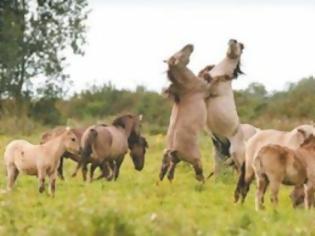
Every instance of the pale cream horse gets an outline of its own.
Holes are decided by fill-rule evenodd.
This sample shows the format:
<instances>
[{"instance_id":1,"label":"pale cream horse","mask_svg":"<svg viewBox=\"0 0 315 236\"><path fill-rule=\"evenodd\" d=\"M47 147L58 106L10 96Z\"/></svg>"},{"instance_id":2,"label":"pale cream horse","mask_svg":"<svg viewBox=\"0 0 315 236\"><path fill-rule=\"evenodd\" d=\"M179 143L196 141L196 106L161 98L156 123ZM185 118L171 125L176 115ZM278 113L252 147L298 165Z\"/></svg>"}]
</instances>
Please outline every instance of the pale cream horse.
<instances>
[{"instance_id":1,"label":"pale cream horse","mask_svg":"<svg viewBox=\"0 0 315 236\"><path fill-rule=\"evenodd\" d=\"M55 183L57 175L57 170L62 154L67 151L74 154L78 154L80 150L80 143L76 135L68 128L57 137L56 137L43 144L38 145L34 145L24 140L13 140L5 147L4 160L7 171L8 182L7 183L7 191L11 190L20 172L29 175L36 175L39 181L39 192L42 193L45 189L45 179L48 175L50 186L50 192L53 196L55 192Z\"/></svg>"},{"instance_id":2,"label":"pale cream horse","mask_svg":"<svg viewBox=\"0 0 315 236\"><path fill-rule=\"evenodd\" d=\"M214 160L215 160L214 174L217 175L223 163L227 156L232 158L237 170L239 170L244 160L245 142L243 132L241 128L232 88L232 80L237 78L240 73L241 75L240 64L241 56L244 48L243 44L233 39L231 39L228 44L228 49L225 57L221 62L214 66L208 66L199 73L199 76L204 78L205 80L210 81L214 78L226 78L217 83L210 88L210 94L206 100L207 110L207 127L211 132L215 150Z\"/></svg>"},{"instance_id":3,"label":"pale cream horse","mask_svg":"<svg viewBox=\"0 0 315 236\"><path fill-rule=\"evenodd\" d=\"M241 173L239 178L235 192L235 202L237 202L241 196L242 199L242 203L245 199L250 185L254 178L253 161L257 154L263 146L270 144L275 144L284 146L292 149L296 149L308 138L313 134L315 130L313 125L301 125L292 130L288 132L271 129L258 131L252 138L250 138L246 144L245 161L241 169Z\"/></svg>"}]
</instances>

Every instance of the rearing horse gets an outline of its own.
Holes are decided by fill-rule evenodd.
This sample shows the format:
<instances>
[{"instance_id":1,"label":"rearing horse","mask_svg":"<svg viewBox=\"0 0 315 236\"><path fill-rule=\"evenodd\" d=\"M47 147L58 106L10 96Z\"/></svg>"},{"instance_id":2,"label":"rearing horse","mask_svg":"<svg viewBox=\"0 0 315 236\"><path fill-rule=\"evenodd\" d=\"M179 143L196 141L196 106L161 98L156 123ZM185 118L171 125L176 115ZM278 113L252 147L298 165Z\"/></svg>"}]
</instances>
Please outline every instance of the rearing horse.
<instances>
[{"instance_id":1,"label":"rearing horse","mask_svg":"<svg viewBox=\"0 0 315 236\"><path fill-rule=\"evenodd\" d=\"M233 39L230 39L228 45L228 49L225 58L218 64L214 66L208 66L199 72L199 76L204 78L205 80L210 81L214 78L226 78L210 87L210 96L206 99L207 113L207 127L211 132L215 150L214 158L215 162L214 174L218 174L221 165L226 156L230 156L239 171L241 165L244 161L244 138L236 108L232 86L232 80L235 79L242 73L240 69L240 61L242 53L244 47L243 44Z\"/></svg>"},{"instance_id":2,"label":"rearing horse","mask_svg":"<svg viewBox=\"0 0 315 236\"><path fill-rule=\"evenodd\" d=\"M204 181L200 151L198 145L198 136L205 127L207 118L207 109L205 100L209 95L210 87L217 83L217 79L214 79L210 82L196 76L187 66L190 56L193 51L193 46L189 44L182 49L167 60L168 68L167 74L169 79L172 83L166 91L169 97L173 98L174 103L172 109L167 135L167 146L165 150L160 173L160 180L162 180L168 171L168 179L172 180L174 176L175 166L182 160L188 162L194 167L197 181Z\"/></svg>"}]
</instances>

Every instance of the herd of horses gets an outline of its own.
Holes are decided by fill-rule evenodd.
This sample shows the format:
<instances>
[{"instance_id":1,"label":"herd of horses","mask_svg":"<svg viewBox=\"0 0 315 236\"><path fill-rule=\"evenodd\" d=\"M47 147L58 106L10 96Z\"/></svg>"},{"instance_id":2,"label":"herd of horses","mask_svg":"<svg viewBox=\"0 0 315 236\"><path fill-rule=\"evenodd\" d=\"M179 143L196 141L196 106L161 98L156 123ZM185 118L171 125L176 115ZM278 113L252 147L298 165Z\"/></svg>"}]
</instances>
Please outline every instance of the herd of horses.
<instances>
[{"instance_id":1,"label":"herd of horses","mask_svg":"<svg viewBox=\"0 0 315 236\"><path fill-rule=\"evenodd\" d=\"M314 207L315 175L315 124L307 124L301 125L288 132L271 129L263 130L248 124L241 124L238 116L231 82L243 73L240 68L244 44L233 39L228 41L228 49L222 60L217 64L207 66L195 75L187 66L194 48L191 44L185 46L165 61L168 67L167 74L170 84L165 93L173 103L159 177L161 182L166 175L171 182L174 178L176 166L181 160L191 164L195 172L196 180L205 182L201 158L201 154L198 144L198 138L205 129L209 134L214 146L214 169L211 175L217 176L224 165L233 165L239 176L234 194L234 200L244 202L252 182L255 178L257 183L256 200L256 209L263 209L264 195L269 186L271 193L271 201L276 206L278 202L278 192L281 184L295 186L290 196L294 207L304 203L306 208ZM143 169L145 161L145 155L148 144L140 131L142 116L128 114L117 117L110 125L104 124L98 124L85 128L58 127L43 134L40 144L34 145L24 140L14 140L7 145L4 156L8 180L6 189L11 190L20 172L37 176L39 183L39 191L43 192L45 188L45 177L49 177L50 194L54 195L57 175L63 180L63 162L65 158L69 158L78 163L73 175L74 177L81 168L83 179L87 180L88 165L90 167L89 180L93 182L95 169L99 168L101 172L97 179L117 180L122 162L129 150L135 169L139 171Z\"/></svg>"}]
</instances>

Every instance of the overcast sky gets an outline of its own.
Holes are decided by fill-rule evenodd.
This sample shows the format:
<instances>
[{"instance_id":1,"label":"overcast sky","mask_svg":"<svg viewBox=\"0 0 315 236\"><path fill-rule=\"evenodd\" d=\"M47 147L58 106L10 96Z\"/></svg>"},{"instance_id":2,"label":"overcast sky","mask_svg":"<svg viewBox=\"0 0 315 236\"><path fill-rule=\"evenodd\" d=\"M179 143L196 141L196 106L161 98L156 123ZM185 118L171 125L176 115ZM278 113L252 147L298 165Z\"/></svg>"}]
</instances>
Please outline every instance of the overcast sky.
<instances>
[{"instance_id":1,"label":"overcast sky","mask_svg":"<svg viewBox=\"0 0 315 236\"><path fill-rule=\"evenodd\" d=\"M196 73L205 65L218 63L225 55L228 39L234 38L244 43L245 49L242 58L243 71L247 74L234 81L233 87L237 89L244 88L251 82L259 82L264 84L268 90L277 90L285 88L287 82L293 82L310 75L315 75L315 0L286 1L282 0L252 1L241 0L236 3L230 0L197 0L193 1L177 0L146 1L142 0L129 1L125 0L91 0L90 8L92 9L89 19L88 43L84 57L71 57L68 70L74 82L73 91L79 91L93 84L103 84L110 81L118 88L134 89L138 85L143 85L152 90L159 91L168 84L165 74L166 66L162 61L186 44L191 43L195 45L195 50L191 59L190 67Z\"/></svg>"}]
</instances>

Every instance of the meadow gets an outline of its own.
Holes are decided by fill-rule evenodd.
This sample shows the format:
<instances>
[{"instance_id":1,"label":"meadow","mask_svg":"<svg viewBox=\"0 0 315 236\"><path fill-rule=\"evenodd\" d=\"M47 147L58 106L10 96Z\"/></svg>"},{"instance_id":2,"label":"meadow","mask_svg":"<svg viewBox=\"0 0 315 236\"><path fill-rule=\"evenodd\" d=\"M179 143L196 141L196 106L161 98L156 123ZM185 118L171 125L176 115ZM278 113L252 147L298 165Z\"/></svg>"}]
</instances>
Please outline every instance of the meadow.
<instances>
[{"instance_id":1,"label":"meadow","mask_svg":"<svg viewBox=\"0 0 315 236\"><path fill-rule=\"evenodd\" d=\"M81 175L71 179L70 174L75 166L73 162L66 160L65 171L66 181L57 180L57 190L55 198L51 198L47 193L39 194L37 190L38 183L36 178L27 176L19 176L17 184L11 194L1 191L0 198L0 235L111 235L218 235L315 235L315 224L314 212L300 209L295 210L291 208L289 197L290 188L282 188L280 194L280 204L277 210L272 208L267 197L267 210L257 213L254 208L254 192L255 186L253 186L246 202L243 206L233 203L233 194L236 178L232 171L227 170L215 180L210 178L203 186L195 180L192 168L183 162L179 164L175 174L175 179L171 184L166 180L161 183L156 182L161 162L161 156L164 146L164 136L160 135L147 136L150 146L146 156L145 169L141 172L135 171L128 155L121 169L121 174L117 182L97 181L90 183L82 181ZM204 136L200 142L202 149L205 174L209 174L212 169L212 147L208 138ZM1 160L1 176L0 181L1 187L4 191L6 182L2 157ZM13 137L0 136L2 154L5 146ZM39 134L29 137L23 137L34 142L38 142Z\"/></svg>"}]
</instances>

